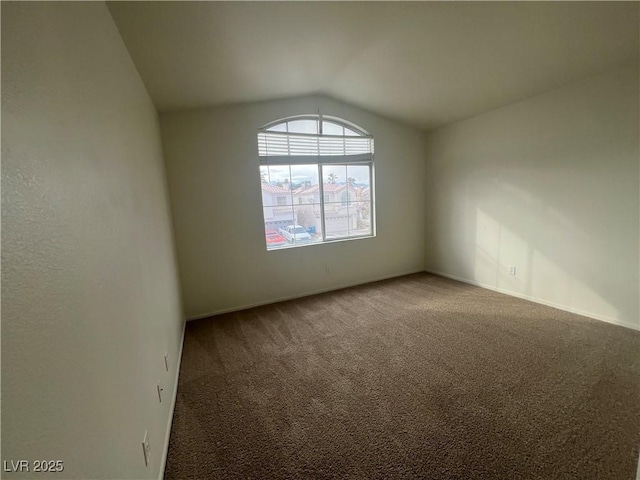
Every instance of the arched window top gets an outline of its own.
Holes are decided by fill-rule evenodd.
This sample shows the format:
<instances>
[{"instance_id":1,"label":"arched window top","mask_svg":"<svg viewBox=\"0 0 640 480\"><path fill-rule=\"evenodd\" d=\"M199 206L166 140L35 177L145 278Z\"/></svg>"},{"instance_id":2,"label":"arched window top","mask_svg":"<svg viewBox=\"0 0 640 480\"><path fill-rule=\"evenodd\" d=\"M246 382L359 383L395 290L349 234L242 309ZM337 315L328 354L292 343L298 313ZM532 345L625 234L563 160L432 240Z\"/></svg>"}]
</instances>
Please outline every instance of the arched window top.
<instances>
[{"instance_id":1,"label":"arched window top","mask_svg":"<svg viewBox=\"0 0 640 480\"><path fill-rule=\"evenodd\" d=\"M373 137L363 129L349 122L338 118L321 115L301 115L274 121L261 128L258 133L258 144L261 163L273 163L278 156L282 162L306 162L305 157L318 157L318 161L322 162L321 157L334 162L339 157L343 157L342 161L369 160L373 153Z\"/></svg>"},{"instance_id":2,"label":"arched window top","mask_svg":"<svg viewBox=\"0 0 640 480\"><path fill-rule=\"evenodd\" d=\"M299 134L305 134L327 136L354 137L366 137L370 136L365 130L347 121L334 117L315 115L302 115L279 120L270 123L261 129L263 131Z\"/></svg>"},{"instance_id":3,"label":"arched window top","mask_svg":"<svg viewBox=\"0 0 640 480\"><path fill-rule=\"evenodd\" d=\"M261 182L262 203L267 250L375 236L374 169L374 138L359 126L335 117L309 114L279 119L265 125L257 131Z\"/></svg>"}]
</instances>

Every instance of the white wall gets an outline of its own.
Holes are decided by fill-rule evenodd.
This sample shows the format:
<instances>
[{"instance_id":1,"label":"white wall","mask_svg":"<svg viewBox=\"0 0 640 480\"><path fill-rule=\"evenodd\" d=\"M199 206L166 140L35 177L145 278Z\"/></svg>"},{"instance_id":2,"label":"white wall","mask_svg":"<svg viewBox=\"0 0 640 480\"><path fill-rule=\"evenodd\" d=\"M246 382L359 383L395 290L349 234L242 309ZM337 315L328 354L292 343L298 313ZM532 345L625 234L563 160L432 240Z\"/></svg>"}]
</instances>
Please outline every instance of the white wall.
<instances>
[{"instance_id":1,"label":"white wall","mask_svg":"<svg viewBox=\"0 0 640 480\"><path fill-rule=\"evenodd\" d=\"M63 460L65 472L47 475L52 478L158 478L169 417L183 324L157 115L104 4L91 2L14 3L2 2L2 460ZM152 465L145 468L141 443L145 429L149 431ZM164 383L165 402L159 405L156 390L158 380ZM168 350L172 367L166 373L162 356ZM2 478L42 478L27 474L4 474Z\"/></svg>"},{"instance_id":2,"label":"white wall","mask_svg":"<svg viewBox=\"0 0 640 480\"><path fill-rule=\"evenodd\" d=\"M424 136L417 131L324 97L306 97L297 99L161 114L162 135L169 182L185 308L189 318L368 281L422 270L424 265L423 241L424 237ZM324 114L340 117L360 125L375 136L377 237L266 252L264 236L256 130L268 122L291 115L317 113L318 109Z\"/></svg>"},{"instance_id":3,"label":"white wall","mask_svg":"<svg viewBox=\"0 0 640 480\"><path fill-rule=\"evenodd\" d=\"M432 132L427 136L426 269L435 271L623 325L639 328L639 94L638 65L610 72ZM516 277L507 274L509 265L517 266Z\"/></svg>"}]
</instances>

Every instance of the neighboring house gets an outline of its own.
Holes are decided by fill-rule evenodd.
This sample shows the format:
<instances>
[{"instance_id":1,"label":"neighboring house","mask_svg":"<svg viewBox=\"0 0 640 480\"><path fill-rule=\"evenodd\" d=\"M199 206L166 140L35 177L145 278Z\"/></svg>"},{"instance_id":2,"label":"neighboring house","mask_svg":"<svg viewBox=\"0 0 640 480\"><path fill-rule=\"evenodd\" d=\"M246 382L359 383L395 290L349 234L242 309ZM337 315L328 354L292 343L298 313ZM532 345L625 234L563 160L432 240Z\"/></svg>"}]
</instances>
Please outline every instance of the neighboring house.
<instances>
[{"instance_id":1,"label":"neighboring house","mask_svg":"<svg viewBox=\"0 0 640 480\"><path fill-rule=\"evenodd\" d=\"M262 199L264 207L288 206L292 206L292 193L289 189L276 185L271 184L266 182L262 182Z\"/></svg>"},{"instance_id":2,"label":"neighboring house","mask_svg":"<svg viewBox=\"0 0 640 480\"><path fill-rule=\"evenodd\" d=\"M358 228L369 225L370 201L371 196L370 193L370 187L357 187L356 190L356 200L357 198L359 216L358 221L359 223Z\"/></svg>"},{"instance_id":3,"label":"neighboring house","mask_svg":"<svg viewBox=\"0 0 640 480\"><path fill-rule=\"evenodd\" d=\"M264 209L265 229L270 229L277 230L277 229L294 223L294 214L292 202L292 193L289 189L275 185L266 182L262 182L262 202Z\"/></svg>"},{"instance_id":4,"label":"neighboring house","mask_svg":"<svg viewBox=\"0 0 640 480\"><path fill-rule=\"evenodd\" d=\"M370 199L370 187L356 187L356 197L358 201L364 201L368 202Z\"/></svg>"},{"instance_id":5,"label":"neighboring house","mask_svg":"<svg viewBox=\"0 0 640 480\"><path fill-rule=\"evenodd\" d=\"M356 188L342 184L337 184L325 183L323 186L323 193L326 213L339 213L343 207L346 211L347 203L357 201ZM294 204L298 205L313 204L320 204L320 196L319 185L314 185L307 188L301 188L294 191Z\"/></svg>"},{"instance_id":6,"label":"neighboring house","mask_svg":"<svg viewBox=\"0 0 640 480\"><path fill-rule=\"evenodd\" d=\"M358 225L358 211L356 207L357 197L357 188L343 184L324 183L323 187L325 220L325 227L327 234L346 235L347 231L356 229ZM293 193L294 206L298 209L298 223L306 227L321 228L320 209L314 208L311 214L312 206L317 206L320 202L320 190L319 185L313 185L297 189Z\"/></svg>"},{"instance_id":7,"label":"neighboring house","mask_svg":"<svg viewBox=\"0 0 640 480\"><path fill-rule=\"evenodd\" d=\"M266 230L275 230L293 223L298 224L312 231L320 232L322 227L319 186L307 184L294 190L264 182L262 182L262 197ZM355 187L344 184L335 184L327 183L323 185L325 226L328 235L346 235L348 231L353 231L364 226L363 221L368 219L369 209L369 187Z\"/></svg>"}]
</instances>

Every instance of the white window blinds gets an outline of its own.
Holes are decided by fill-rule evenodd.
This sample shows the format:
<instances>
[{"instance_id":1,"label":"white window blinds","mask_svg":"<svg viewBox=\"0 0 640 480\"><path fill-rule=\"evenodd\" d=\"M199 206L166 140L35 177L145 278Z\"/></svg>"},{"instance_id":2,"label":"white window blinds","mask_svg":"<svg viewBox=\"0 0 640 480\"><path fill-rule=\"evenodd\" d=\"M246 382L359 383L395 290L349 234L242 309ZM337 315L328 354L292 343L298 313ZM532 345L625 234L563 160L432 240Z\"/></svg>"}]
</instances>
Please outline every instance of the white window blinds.
<instances>
[{"instance_id":1,"label":"white window blinds","mask_svg":"<svg viewBox=\"0 0 640 480\"><path fill-rule=\"evenodd\" d=\"M342 156L368 154L373 153L373 139L365 137L350 137L311 135L275 132L260 132L258 138L259 156L331 156L338 155Z\"/></svg>"}]
</instances>

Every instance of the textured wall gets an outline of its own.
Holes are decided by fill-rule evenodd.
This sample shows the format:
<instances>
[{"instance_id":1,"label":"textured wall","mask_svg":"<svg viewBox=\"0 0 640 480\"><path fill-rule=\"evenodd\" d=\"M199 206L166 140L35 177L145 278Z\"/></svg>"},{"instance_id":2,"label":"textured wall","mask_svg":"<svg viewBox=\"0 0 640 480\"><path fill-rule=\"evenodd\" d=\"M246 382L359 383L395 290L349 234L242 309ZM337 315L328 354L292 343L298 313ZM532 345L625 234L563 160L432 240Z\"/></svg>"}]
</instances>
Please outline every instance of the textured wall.
<instances>
[{"instance_id":1,"label":"textured wall","mask_svg":"<svg viewBox=\"0 0 640 480\"><path fill-rule=\"evenodd\" d=\"M427 139L426 265L428 269L623 325L639 328L639 126L638 115L639 93L638 65L616 70L450 126L430 133ZM510 265L516 266L516 276L507 274Z\"/></svg>"},{"instance_id":2,"label":"textured wall","mask_svg":"<svg viewBox=\"0 0 640 480\"><path fill-rule=\"evenodd\" d=\"M2 3L2 460L63 460L65 471L50 478L158 478L166 434L183 324L157 115L104 4L95 2ZM141 440L148 429L153 463L144 466ZM164 384L165 402L159 404L155 387L158 380ZM169 351L170 371L166 373L162 356ZM4 474L2 478L33 478L24 474Z\"/></svg>"},{"instance_id":3,"label":"textured wall","mask_svg":"<svg viewBox=\"0 0 640 480\"><path fill-rule=\"evenodd\" d=\"M161 115L162 136L166 159L185 307L188 317L201 315L339 287L422 270L424 263L423 241L424 229L424 138L420 132L324 97L307 97L298 99L249 104L224 108L195 110ZM377 237L267 252L265 245L256 131L268 122L296 114L317 113L318 109L324 114L343 118L359 125L375 136L375 196L377 216Z\"/></svg>"}]
</instances>

